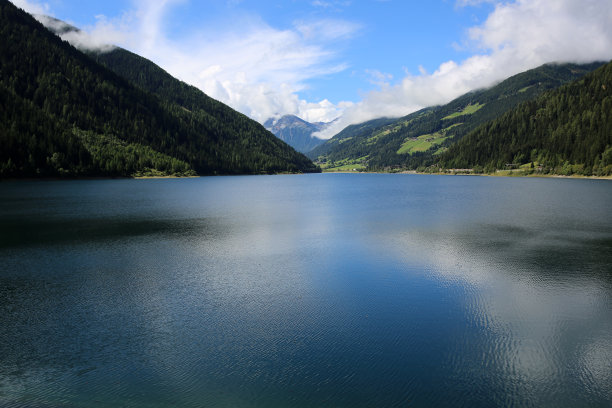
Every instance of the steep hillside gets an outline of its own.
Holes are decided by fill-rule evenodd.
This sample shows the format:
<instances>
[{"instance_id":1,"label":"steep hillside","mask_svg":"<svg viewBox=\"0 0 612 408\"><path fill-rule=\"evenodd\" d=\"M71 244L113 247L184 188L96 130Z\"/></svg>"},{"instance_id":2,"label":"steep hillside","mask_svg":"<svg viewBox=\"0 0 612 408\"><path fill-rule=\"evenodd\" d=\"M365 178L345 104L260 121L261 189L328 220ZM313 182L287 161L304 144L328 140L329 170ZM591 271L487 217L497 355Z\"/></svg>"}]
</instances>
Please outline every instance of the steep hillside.
<instances>
[{"instance_id":1,"label":"steep hillside","mask_svg":"<svg viewBox=\"0 0 612 408\"><path fill-rule=\"evenodd\" d=\"M362 164L373 170L393 167L413 169L420 166L433 164L437 156L445 151L448 147L480 125L498 117L522 102L533 99L545 91L556 88L585 74L602 65L602 62L584 65L567 64L559 65L550 64L516 75L491 88L468 93L443 106L424 109L394 121L382 120L368 122L348 128L318 148L309 153L309 157L324 163L328 166L350 163Z\"/></svg>"},{"instance_id":2,"label":"steep hillside","mask_svg":"<svg viewBox=\"0 0 612 408\"><path fill-rule=\"evenodd\" d=\"M150 61L121 48L116 48L111 51L100 53L88 53L94 60L134 84L142 90L152 93L160 98L166 107L176 115L186 117L195 122L194 126L199 134L204 136L206 144L213 148L216 157L226 157L231 165L224 173L230 173L250 162L254 170L238 172L261 172L294 171L309 172L319 170L304 156L280 141L261 125L218 101L211 98L198 89L178 80Z\"/></svg>"},{"instance_id":3,"label":"steep hillside","mask_svg":"<svg viewBox=\"0 0 612 408\"><path fill-rule=\"evenodd\" d=\"M293 115L286 115L278 119L269 119L264 123L264 127L286 143L300 152L305 154L326 141L318 138L312 135L322 130L326 127L326 123L312 123L305 121L298 117Z\"/></svg>"},{"instance_id":4,"label":"steep hillside","mask_svg":"<svg viewBox=\"0 0 612 408\"><path fill-rule=\"evenodd\" d=\"M0 156L0 177L65 176L122 176L142 174L221 174L317 171L316 167L305 157L277 139L260 125L170 76L145 59L123 51L127 60L141 76L152 81L146 86L132 83L128 75L121 76L102 66L49 31L32 17L5 0L0 0L0 98L2 112L0 116L0 141L3 146Z\"/></svg>"},{"instance_id":5,"label":"steep hillside","mask_svg":"<svg viewBox=\"0 0 612 408\"><path fill-rule=\"evenodd\" d=\"M397 121L397 118L381 118L365 122L360 124L350 125L337 134L326 142L318 146L311 151L307 153L307 156L313 159L323 158L327 158L329 155L341 150L338 146L345 142L349 141L354 138L362 138L366 135L371 133L376 129L378 129Z\"/></svg>"},{"instance_id":6,"label":"steep hillside","mask_svg":"<svg viewBox=\"0 0 612 408\"><path fill-rule=\"evenodd\" d=\"M440 157L439 164L448 168L481 168L486 171L492 171L496 169L521 168L526 172L539 172L569 175L574 174L607 176L612 174L612 62L604 66L578 80L546 93L535 99L522 104L498 118L483 125L452 146Z\"/></svg>"}]
</instances>

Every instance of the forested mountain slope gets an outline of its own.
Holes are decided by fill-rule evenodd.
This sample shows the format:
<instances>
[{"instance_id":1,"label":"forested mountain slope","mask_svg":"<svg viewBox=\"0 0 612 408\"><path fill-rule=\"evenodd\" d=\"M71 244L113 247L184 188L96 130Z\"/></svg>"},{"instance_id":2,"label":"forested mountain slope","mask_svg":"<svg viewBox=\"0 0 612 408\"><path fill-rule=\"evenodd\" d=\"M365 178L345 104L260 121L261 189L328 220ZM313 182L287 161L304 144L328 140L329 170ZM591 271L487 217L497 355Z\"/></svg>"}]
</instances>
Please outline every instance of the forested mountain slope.
<instances>
[{"instance_id":1,"label":"forested mountain slope","mask_svg":"<svg viewBox=\"0 0 612 408\"><path fill-rule=\"evenodd\" d=\"M296 152L265 129L262 125L235 111L226 105L209 97L198 89L178 80L150 61L126 50L116 47L112 51L100 53L88 53L96 61L142 89L158 96L164 101L166 106L178 116L187 113L191 120L197 121L198 131L208 136L207 143L214 145L216 156L224 157L233 164L232 167L239 167L241 163L251 163L255 171L313 171L317 170L305 156Z\"/></svg>"},{"instance_id":2,"label":"forested mountain slope","mask_svg":"<svg viewBox=\"0 0 612 408\"><path fill-rule=\"evenodd\" d=\"M443 106L427 108L396 120L381 119L350 127L310 153L309 157L331 165L351 162L364 164L371 170L394 168L414 169L419 167L434 164L437 155L443 153L447 148L480 125L498 117L520 103L534 98L546 91L578 78L598 67L604 63L595 63L586 65L564 64L549 64L511 77L491 88L468 93Z\"/></svg>"},{"instance_id":3,"label":"forested mountain slope","mask_svg":"<svg viewBox=\"0 0 612 408\"><path fill-rule=\"evenodd\" d=\"M306 154L312 159L326 159L330 156L341 150L338 146L345 142L353 139L354 138L360 139L367 135L371 134L375 129L379 129L397 121L397 118L379 118L362 123L348 126L326 142L316 147Z\"/></svg>"},{"instance_id":4,"label":"forested mountain slope","mask_svg":"<svg viewBox=\"0 0 612 408\"><path fill-rule=\"evenodd\" d=\"M277 139L260 125L170 76L152 63L133 54L129 55L129 64L141 63L134 69L139 69L144 79L136 84L99 64L49 31L31 16L4 0L0 0L0 141L3 147L0 153L0 177L85 176L124 176L147 173L162 174L231 174L275 172L301 172L318 170L308 159Z\"/></svg>"},{"instance_id":5,"label":"forested mountain slope","mask_svg":"<svg viewBox=\"0 0 612 408\"><path fill-rule=\"evenodd\" d=\"M498 169L523 167L527 170L569 175L574 174L606 176L612 174L612 63L609 63L578 80L522 104L498 118L483 125L454 145L440 157L439 164L447 168L465 168L480 167L487 171Z\"/></svg>"}]
</instances>

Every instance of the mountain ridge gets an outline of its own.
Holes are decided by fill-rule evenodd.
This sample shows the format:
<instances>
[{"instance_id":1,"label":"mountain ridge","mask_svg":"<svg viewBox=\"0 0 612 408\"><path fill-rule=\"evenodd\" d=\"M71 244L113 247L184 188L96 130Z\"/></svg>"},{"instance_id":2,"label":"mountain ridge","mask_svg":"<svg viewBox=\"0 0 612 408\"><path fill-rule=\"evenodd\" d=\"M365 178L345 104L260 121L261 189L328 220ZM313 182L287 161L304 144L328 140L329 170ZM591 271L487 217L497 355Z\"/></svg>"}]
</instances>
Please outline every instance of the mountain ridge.
<instances>
[{"instance_id":1,"label":"mountain ridge","mask_svg":"<svg viewBox=\"0 0 612 408\"><path fill-rule=\"evenodd\" d=\"M481 124L494 119L522 102L536 97L547 90L556 88L589 72L603 64L603 61L590 64L547 64L515 75L490 88L473 91L459 97L445 105L429 107L397 119L379 119L348 127L336 135L327 142L308 153L309 157L329 167L336 167L351 164L359 165L368 170L382 170L396 168L413 169L434 164L436 156Z\"/></svg>"},{"instance_id":2,"label":"mountain ridge","mask_svg":"<svg viewBox=\"0 0 612 408\"><path fill-rule=\"evenodd\" d=\"M307 153L319 145L326 141L317 137L312 134L319 132L326 128L329 124L320 122L318 123L310 123L294 115L285 115L277 119L271 118L264 123L264 127L279 138L293 147L298 151L302 153Z\"/></svg>"}]
</instances>

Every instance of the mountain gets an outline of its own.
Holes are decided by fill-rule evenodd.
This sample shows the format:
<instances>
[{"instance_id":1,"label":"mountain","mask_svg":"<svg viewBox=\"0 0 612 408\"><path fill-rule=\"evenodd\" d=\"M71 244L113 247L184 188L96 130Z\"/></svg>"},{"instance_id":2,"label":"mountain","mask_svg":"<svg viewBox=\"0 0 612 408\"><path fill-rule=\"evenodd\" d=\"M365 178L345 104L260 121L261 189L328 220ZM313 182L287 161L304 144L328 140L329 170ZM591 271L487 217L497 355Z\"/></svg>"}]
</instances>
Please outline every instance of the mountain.
<instances>
[{"instance_id":1,"label":"mountain","mask_svg":"<svg viewBox=\"0 0 612 408\"><path fill-rule=\"evenodd\" d=\"M271 171L311 172L320 170L303 155L295 152L276 138L260 124L237 112L225 105L209 97L198 89L174 78L151 61L116 46L113 50L106 52L88 52L92 59L134 84L142 90L149 92L197 117L201 117L205 131L209 134L215 134L213 143L217 151L227 150L229 156L234 156L239 149L244 146L250 146L247 155L263 155L262 160L267 160L270 155L296 164L295 168L289 167L283 168L279 166ZM245 160L238 157L233 161L237 164Z\"/></svg>"},{"instance_id":2,"label":"mountain","mask_svg":"<svg viewBox=\"0 0 612 408\"><path fill-rule=\"evenodd\" d=\"M312 135L322 130L328 125L324 123L317 123L313 124L303 120L296 116L292 115L285 115L278 119L269 119L264 123L264 127L285 142L300 152L307 153L319 145L326 141Z\"/></svg>"},{"instance_id":3,"label":"mountain","mask_svg":"<svg viewBox=\"0 0 612 408\"><path fill-rule=\"evenodd\" d=\"M612 61L580 79L543 94L516 107L498 118L479 127L450 148L440 156L439 163L444 168L479 168L489 172L496 169L517 168L527 173L536 172L570 175L575 174L605 176L612 175Z\"/></svg>"},{"instance_id":4,"label":"mountain","mask_svg":"<svg viewBox=\"0 0 612 408\"><path fill-rule=\"evenodd\" d=\"M511 77L493 87L468 93L445 105L427 108L398 119L380 119L349 127L325 143L308 153L309 157L331 167L350 165L366 167L371 170L395 168L415 169L419 167L433 165L437 156L444 152L448 147L479 126L502 115L522 102L532 100L545 91L556 88L580 77L604 64L600 62L585 65L567 64L548 64Z\"/></svg>"},{"instance_id":5,"label":"mountain","mask_svg":"<svg viewBox=\"0 0 612 408\"><path fill-rule=\"evenodd\" d=\"M311 158L316 159L327 158L329 155L341 150L338 146L345 142L357 137L371 133L376 129L378 129L397 121L397 118L380 118L365 122L360 124L350 125L345 128L333 137L324 143L316 147L311 151L306 154Z\"/></svg>"},{"instance_id":6,"label":"mountain","mask_svg":"<svg viewBox=\"0 0 612 408\"><path fill-rule=\"evenodd\" d=\"M256 122L207 96L197 89L175 79L150 61L124 50L117 49L100 59L104 66L62 40L29 15L5 0L0 1L0 91L0 177L94 176L221 174L247 174L281 172L310 172L319 170L309 159L281 141Z\"/></svg>"}]
</instances>

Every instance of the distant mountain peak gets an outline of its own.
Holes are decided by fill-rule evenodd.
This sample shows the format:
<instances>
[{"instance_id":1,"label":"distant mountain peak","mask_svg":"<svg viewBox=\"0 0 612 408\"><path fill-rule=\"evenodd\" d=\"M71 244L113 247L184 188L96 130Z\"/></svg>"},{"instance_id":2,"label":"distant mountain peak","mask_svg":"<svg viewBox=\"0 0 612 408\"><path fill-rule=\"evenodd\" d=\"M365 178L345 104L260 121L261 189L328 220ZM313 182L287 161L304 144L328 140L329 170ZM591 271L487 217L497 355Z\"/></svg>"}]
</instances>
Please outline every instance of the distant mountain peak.
<instances>
[{"instance_id":1,"label":"distant mountain peak","mask_svg":"<svg viewBox=\"0 0 612 408\"><path fill-rule=\"evenodd\" d=\"M275 126L279 126L298 125L296 124L307 126L317 126L302 119L295 115L287 114L281 116L270 118L263 124L267 128L271 128Z\"/></svg>"},{"instance_id":2,"label":"distant mountain peak","mask_svg":"<svg viewBox=\"0 0 612 408\"><path fill-rule=\"evenodd\" d=\"M270 118L264 124L265 128L290 145L300 152L305 153L318 146L326 141L313 136L314 133L322 131L329 123L310 123L294 115L287 114L276 118Z\"/></svg>"}]
</instances>

